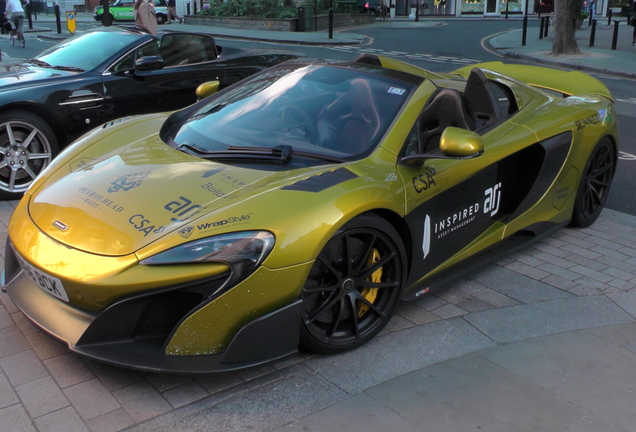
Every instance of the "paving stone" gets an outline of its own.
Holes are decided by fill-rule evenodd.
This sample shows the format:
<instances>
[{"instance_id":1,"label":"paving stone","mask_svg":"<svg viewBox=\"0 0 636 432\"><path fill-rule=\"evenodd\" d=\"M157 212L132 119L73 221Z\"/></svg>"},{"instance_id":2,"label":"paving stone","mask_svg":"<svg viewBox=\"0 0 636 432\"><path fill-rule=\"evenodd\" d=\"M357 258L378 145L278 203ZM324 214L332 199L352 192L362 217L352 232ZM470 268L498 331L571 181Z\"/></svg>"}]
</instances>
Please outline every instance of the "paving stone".
<instances>
[{"instance_id":1,"label":"paving stone","mask_svg":"<svg viewBox=\"0 0 636 432\"><path fill-rule=\"evenodd\" d=\"M611 281L610 280L609 285L612 287L619 289L619 290L627 292L634 288L634 284L624 281L620 279L615 279Z\"/></svg>"},{"instance_id":2,"label":"paving stone","mask_svg":"<svg viewBox=\"0 0 636 432\"><path fill-rule=\"evenodd\" d=\"M568 232L565 234L557 235L557 238L567 243L571 246L575 247L578 249L590 249L596 245L588 240L580 239L573 235L575 232ZM590 236L585 236L588 237Z\"/></svg>"},{"instance_id":3,"label":"paving stone","mask_svg":"<svg viewBox=\"0 0 636 432\"><path fill-rule=\"evenodd\" d=\"M451 304L456 304L469 298L476 293L485 289L485 287L469 279L461 278L453 283L451 287L435 294L435 296ZM432 308L424 308L430 310L437 309L437 306Z\"/></svg>"},{"instance_id":4,"label":"paving stone","mask_svg":"<svg viewBox=\"0 0 636 432\"><path fill-rule=\"evenodd\" d=\"M585 249L579 247L571 244L568 244L561 249L571 252L575 255L593 260L598 258L603 255L598 253ZM566 257L566 259L571 259L571 255Z\"/></svg>"},{"instance_id":5,"label":"paving stone","mask_svg":"<svg viewBox=\"0 0 636 432\"><path fill-rule=\"evenodd\" d=\"M184 383L191 382L192 378L186 375L163 374L159 373L146 373L145 376L148 381L160 392L162 393L167 390L183 385Z\"/></svg>"},{"instance_id":6,"label":"paving stone","mask_svg":"<svg viewBox=\"0 0 636 432\"><path fill-rule=\"evenodd\" d=\"M19 311L17 307L10 298L8 294L3 292L0 292L0 300L6 309L9 314L12 314Z\"/></svg>"},{"instance_id":7,"label":"paving stone","mask_svg":"<svg viewBox=\"0 0 636 432\"><path fill-rule=\"evenodd\" d=\"M495 291L490 289L486 289L475 294L475 297L488 303L496 307L503 307L516 305L520 303L520 302L507 296Z\"/></svg>"},{"instance_id":8,"label":"paving stone","mask_svg":"<svg viewBox=\"0 0 636 432\"><path fill-rule=\"evenodd\" d=\"M613 268L609 268L603 271L603 273L607 274L615 278L616 278L620 279L624 281L628 281L634 279L634 275L632 274L619 269Z\"/></svg>"},{"instance_id":9,"label":"paving stone","mask_svg":"<svg viewBox=\"0 0 636 432\"><path fill-rule=\"evenodd\" d=\"M194 377L195 381L199 383L209 394L215 394L237 386L238 385L243 383L243 380L234 373L228 372L229 373L224 373L204 375L198 375Z\"/></svg>"},{"instance_id":10,"label":"paving stone","mask_svg":"<svg viewBox=\"0 0 636 432\"><path fill-rule=\"evenodd\" d=\"M561 256L557 256L553 254L545 252L542 252L536 256L543 260L546 264L542 264L537 268L541 268L547 264L558 267L565 269L568 269L577 264L564 258ZM569 252L564 252L565 256L569 255Z\"/></svg>"},{"instance_id":11,"label":"paving stone","mask_svg":"<svg viewBox=\"0 0 636 432\"><path fill-rule=\"evenodd\" d=\"M164 392L163 396L173 407L178 408L209 396L209 395L201 386L196 383L191 381L180 386Z\"/></svg>"},{"instance_id":12,"label":"paving stone","mask_svg":"<svg viewBox=\"0 0 636 432\"><path fill-rule=\"evenodd\" d=\"M43 332L40 332L28 335L26 337L33 350L40 359L44 360L64 354L69 353L67 345L51 337L47 334Z\"/></svg>"},{"instance_id":13,"label":"paving stone","mask_svg":"<svg viewBox=\"0 0 636 432\"><path fill-rule=\"evenodd\" d=\"M385 328L387 331L392 332L399 331L411 327L415 325L414 323L408 320L399 314L399 309L397 314L395 314L388 323Z\"/></svg>"},{"instance_id":14,"label":"paving stone","mask_svg":"<svg viewBox=\"0 0 636 432\"><path fill-rule=\"evenodd\" d=\"M85 363L77 354L71 353L68 353L45 360L44 363L59 386L63 389L95 378L95 376Z\"/></svg>"},{"instance_id":15,"label":"paving stone","mask_svg":"<svg viewBox=\"0 0 636 432\"><path fill-rule=\"evenodd\" d=\"M70 407L45 415L34 420L40 432L58 432L62 431L67 432L89 432L89 430L76 413L71 407Z\"/></svg>"},{"instance_id":16,"label":"paving stone","mask_svg":"<svg viewBox=\"0 0 636 432\"><path fill-rule=\"evenodd\" d=\"M585 286L581 285L577 285L577 286L567 291L573 294L579 296L591 296L598 295L600 294L599 290Z\"/></svg>"},{"instance_id":17,"label":"paving stone","mask_svg":"<svg viewBox=\"0 0 636 432\"><path fill-rule=\"evenodd\" d=\"M2 409L0 409L0 430L10 432L36 432L35 428L32 424L27 414L19 403Z\"/></svg>"},{"instance_id":18,"label":"paving stone","mask_svg":"<svg viewBox=\"0 0 636 432\"><path fill-rule=\"evenodd\" d=\"M571 280L565 278L559 275L551 275L541 280L545 283L555 287L561 289L568 291L578 285L577 283Z\"/></svg>"},{"instance_id":19,"label":"paving stone","mask_svg":"<svg viewBox=\"0 0 636 432\"><path fill-rule=\"evenodd\" d=\"M70 405L69 402L51 377L45 377L14 387L31 417L37 417L48 414Z\"/></svg>"},{"instance_id":20,"label":"paving stone","mask_svg":"<svg viewBox=\"0 0 636 432\"><path fill-rule=\"evenodd\" d=\"M604 256L597 260L611 268L617 269L625 272L630 273L636 277L636 266L630 264L625 261L620 261L615 259L615 258Z\"/></svg>"},{"instance_id":21,"label":"paving stone","mask_svg":"<svg viewBox=\"0 0 636 432\"><path fill-rule=\"evenodd\" d=\"M15 404L19 402L18 398L12 387L4 373L0 373L0 408L4 408L11 405ZM2 429L0 426L0 430L5 430L7 429Z\"/></svg>"},{"instance_id":22,"label":"paving stone","mask_svg":"<svg viewBox=\"0 0 636 432\"><path fill-rule=\"evenodd\" d=\"M491 267L474 275L469 276L471 279L500 293L524 303L531 303L567 297L571 294L538 281L534 280L511 270L501 268ZM478 297L483 300L488 301L482 297ZM546 272L545 276L549 276Z\"/></svg>"},{"instance_id":23,"label":"paving stone","mask_svg":"<svg viewBox=\"0 0 636 432\"><path fill-rule=\"evenodd\" d=\"M116 432L126 428L135 424L135 422L123 408L121 408L98 416L86 421L86 423L91 432Z\"/></svg>"},{"instance_id":24,"label":"paving stone","mask_svg":"<svg viewBox=\"0 0 636 432\"><path fill-rule=\"evenodd\" d=\"M13 386L15 386L47 376L48 376L48 372L32 350L29 350L0 359L0 364L5 373Z\"/></svg>"},{"instance_id":25,"label":"paving stone","mask_svg":"<svg viewBox=\"0 0 636 432\"><path fill-rule=\"evenodd\" d=\"M495 308L493 305L477 298L470 298L456 305L462 309L469 313L474 312L478 312Z\"/></svg>"},{"instance_id":26,"label":"paving stone","mask_svg":"<svg viewBox=\"0 0 636 432\"><path fill-rule=\"evenodd\" d=\"M615 278L602 272L593 270L582 266L578 265L571 268L571 271L593 279L603 283L606 283Z\"/></svg>"},{"instance_id":27,"label":"paving stone","mask_svg":"<svg viewBox=\"0 0 636 432\"><path fill-rule=\"evenodd\" d=\"M609 288L609 285L600 282L594 279L590 278L586 276L584 276L576 280L578 284L593 288L601 292Z\"/></svg>"},{"instance_id":28,"label":"paving stone","mask_svg":"<svg viewBox=\"0 0 636 432\"><path fill-rule=\"evenodd\" d=\"M611 249L606 248L604 247L598 246L591 249L589 249L600 254L603 256L611 257L621 261L625 261L625 260L629 259L629 255L624 254Z\"/></svg>"},{"instance_id":29,"label":"paving stone","mask_svg":"<svg viewBox=\"0 0 636 432\"><path fill-rule=\"evenodd\" d=\"M462 317L467 321L492 339L500 343L507 343L564 332L594 327L598 326L632 322L633 318L609 299L603 296L591 296L589 297L573 297L531 304L526 304L470 314Z\"/></svg>"},{"instance_id":30,"label":"paving stone","mask_svg":"<svg viewBox=\"0 0 636 432\"><path fill-rule=\"evenodd\" d=\"M16 324L20 329L24 335L28 335L41 332L41 330L37 327L21 312L17 312L11 315Z\"/></svg>"},{"instance_id":31,"label":"paving stone","mask_svg":"<svg viewBox=\"0 0 636 432\"><path fill-rule=\"evenodd\" d=\"M601 272L609 267L597 259L600 257L593 258L589 258L576 254L571 254L566 259L571 261L584 267ZM572 270L572 268L569 269Z\"/></svg>"},{"instance_id":32,"label":"paving stone","mask_svg":"<svg viewBox=\"0 0 636 432\"><path fill-rule=\"evenodd\" d=\"M514 262L504 267L513 271L537 280L541 280L549 275L549 273L539 269L520 262Z\"/></svg>"},{"instance_id":33,"label":"paving stone","mask_svg":"<svg viewBox=\"0 0 636 432\"><path fill-rule=\"evenodd\" d=\"M591 249L603 254L610 251L617 251L622 246L613 240L614 239L610 240L596 237L589 237L588 241L593 243L597 245L597 246L591 248Z\"/></svg>"},{"instance_id":34,"label":"paving stone","mask_svg":"<svg viewBox=\"0 0 636 432\"><path fill-rule=\"evenodd\" d=\"M439 320L439 316L420 307L414 304L407 303L400 307L399 315L409 321L417 325L419 325ZM442 307L450 305L446 303Z\"/></svg>"},{"instance_id":35,"label":"paving stone","mask_svg":"<svg viewBox=\"0 0 636 432\"><path fill-rule=\"evenodd\" d=\"M0 307L0 329L10 327L15 325L15 323L8 312L7 311L5 307Z\"/></svg>"},{"instance_id":36,"label":"paving stone","mask_svg":"<svg viewBox=\"0 0 636 432\"><path fill-rule=\"evenodd\" d=\"M121 405L136 423L144 421L171 410L171 406L149 382L143 382L131 385L115 391L113 395Z\"/></svg>"},{"instance_id":37,"label":"paving stone","mask_svg":"<svg viewBox=\"0 0 636 432\"><path fill-rule=\"evenodd\" d=\"M430 311L439 307L440 307L448 302L443 300L435 295L425 295L423 297L408 303L403 303L406 304L412 303L426 310Z\"/></svg>"},{"instance_id":38,"label":"paving stone","mask_svg":"<svg viewBox=\"0 0 636 432\"><path fill-rule=\"evenodd\" d=\"M442 365L434 365L401 377L366 391L368 395L413 425L417 425L427 432L483 431L496 432L564 431L585 416L586 412L542 388L476 355L472 354L446 362Z\"/></svg>"},{"instance_id":39,"label":"paving stone","mask_svg":"<svg viewBox=\"0 0 636 432\"><path fill-rule=\"evenodd\" d=\"M628 255L632 257L636 257L636 249L635 249L631 247L622 247L617 251L627 255Z\"/></svg>"},{"instance_id":40,"label":"paving stone","mask_svg":"<svg viewBox=\"0 0 636 432\"><path fill-rule=\"evenodd\" d=\"M1 329L0 330L0 358L7 357L30 349L31 347L17 326L13 326Z\"/></svg>"},{"instance_id":41,"label":"paving stone","mask_svg":"<svg viewBox=\"0 0 636 432\"><path fill-rule=\"evenodd\" d=\"M376 431L423 432L420 428L414 425L407 420L366 394L359 394L298 420L279 428L273 429L273 432L353 432Z\"/></svg>"},{"instance_id":42,"label":"paving stone","mask_svg":"<svg viewBox=\"0 0 636 432\"><path fill-rule=\"evenodd\" d=\"M537 267L546 262L536 256L531 256L526 254L522 252L517 252L511 256L517 261L532 267Z\"/></svg>"},{"instance_id":43,"label":"paving stone","mask_svg":"<svg viewBox=\"0 0 636 432\"><path fill-rule=\"evenodd\" d=\"M289 358L273 363L272 366L277 370L281 370L303 362L306 360L303 356L297 354Z\"/></svg>"},{"instance_id":44,"label":"paving stone","mask_svg":"<svg viewBox=\"0 0 636 432\"><path fill-rule=\"evenodd\" d=\"M532 247L539 250L554 256L562 258L569 255L571 253L568 251L566 251L547 243L541 242L533 243Z\"/></svg>"},{"instance_id":45,"label":"paving stone","mask_svg":"<svg viewBox=\"0 0 636 432\"><path fill-rule=\"evenodd\" d=\"M454 318L452 317L462 316L468 312L464 310L451 304L446 305L434 310L432 313L438 316L443 319Z\"/></svg>"},{"instance_id":46,"label":"paving stone","mask_svg":"<svg viewBox=\"0 0 636 432\"><path fill-rule=\"evenodd\" d=\"M597 230L592 227L589 227L585 229L585 233L589 234L593 239L594 237L606 240L611 240L609 241L616 239L616 236L608 232Z\"/></svg>"},{"instance_id":47,"label":"paving stone","mask_svg":"<svg viewBox=\"0 0 636 432\"><path fill-rule=\"evenodd\" d=\"M70 400L74 407L83 419L87 420L103 414L120 408L120 405L105 387L97 378L69 387L64 390L66 397Z\"/></svg>"},{"instance_id":48,"label":"paving stone","mask_svg":"<svg viewBox=\"0 0 636 432\"><path fill-rule=\"evenodd\" d=\"M636 318L636 292L632 293L625 293L613 294L607 296L614 302L624 310Z\"/></svg>"},{"instance_id":49,"label":"paving stone","mask_svg":"<svg viewBox=\"0 0 636 432\"><path fill-rule=\"evenodd\" d=\"M270 365L265 365L261 366L243 370L236 371L235 373L242 379L247 382L270 374L276 370Z\"/></svg>"},{"instance_id":50,"label":"paving stone","mask_svg":"<svg viewBox=\"0 0 636 432\"><path fill-rule=\"evenodd\" d=\"M144 376L139 372L132 370L108 365L92 361L88 361L87 365L100 380L107 390L114 391L145 380Z\"/></svg>"}]
</instances>

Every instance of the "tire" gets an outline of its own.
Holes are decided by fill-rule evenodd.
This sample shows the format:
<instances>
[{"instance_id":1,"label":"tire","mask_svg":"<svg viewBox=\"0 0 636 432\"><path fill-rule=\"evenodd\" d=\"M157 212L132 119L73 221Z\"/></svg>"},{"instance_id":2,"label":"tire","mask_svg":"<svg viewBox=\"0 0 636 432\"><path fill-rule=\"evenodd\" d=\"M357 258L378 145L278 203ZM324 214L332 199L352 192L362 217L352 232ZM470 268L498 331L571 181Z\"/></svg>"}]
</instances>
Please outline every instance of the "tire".
<instances>
[{"instance_id":1,"label":"tire","mask_svg":"<svg viewBox=\"0 0 636 432\"><path fill-rule=\"evenodd\" d=\"M396 230L385 220L371 213L365 213L350 221L329 240L314 263L302 291L303 311L300 341L300 347L313 352L328 354L343 352L357 347L367 342L383 329L392 316L399 301L406 276L406 254L404 246Z\"/></svg>"},{"instance_id":2,"label":"tire","mask_svg":"<svg viewBox=\"0 0 636 432\"><path fill-rule=\"evenodd\" d=\"M612 141L607 137L605 137L597 143L588 160L578 188L571 221L570 225L576 227L586 227L590 225L597 219L603 208L607 199L616 168L616 151Z\"/></svg>"},{"instance_id":3,"label":"tire","mask_svg":"<svg viewBox=\"0 0 636 432\"><path fill-rule=\"evenodd\" d=\"M0 197L4 199L19 199L33 181L50 163L59 152L57 139L51 128L40 118L28 112L15 110L0 114Z\"/></svg>"},{"instance_id":4,"label":"tire","mask_svg":"<svg viewBox=\"0 0 636 432\"><path fill-rule=\"evenodd\" d=\"M162 25L166 22L167 18L166 16L162 14L157 14L156 17L158 25Z\"/></svg>"}]
</instances>

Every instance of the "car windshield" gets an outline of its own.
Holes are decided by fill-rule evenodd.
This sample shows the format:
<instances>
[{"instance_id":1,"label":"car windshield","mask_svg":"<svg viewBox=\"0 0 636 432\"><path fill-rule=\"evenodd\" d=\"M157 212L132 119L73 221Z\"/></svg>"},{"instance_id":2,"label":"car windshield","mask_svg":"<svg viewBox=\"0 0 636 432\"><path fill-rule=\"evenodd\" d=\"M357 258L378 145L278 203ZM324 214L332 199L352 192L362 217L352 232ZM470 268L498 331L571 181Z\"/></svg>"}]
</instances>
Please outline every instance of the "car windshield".
<instances>
[{"instance_id":1,"label":"car windshield","mask_svg":"<svg viewBox=\"0 0 636 432\"><path fill-rule=\"evenodd\" d=\"M196 150L199 154L235 151L239 148L291 148L295 152L309 152L343 158L367 154L376 146L411 93L415 85L395 78L388 73L369 73L361 66L355 68L327 65L308 65L288 64L271 69L211 99L210 103L195 112L177 133L173 140L178 148Z\"/></svg>"},{"instance_id":2,"label":"car windshield","mask_svg":"<svg viewBox=\"0 0 636 432\"><path fill-rule=\"evenodd\" d=\"M36 61L43 62L53 67L59 67L76 68L86 70L91 70L139 38L138 34L118 31L114 32L101 30L97 31L87 32L64 41L45 50L34 58Z\"/></svg>"}]
</instances>

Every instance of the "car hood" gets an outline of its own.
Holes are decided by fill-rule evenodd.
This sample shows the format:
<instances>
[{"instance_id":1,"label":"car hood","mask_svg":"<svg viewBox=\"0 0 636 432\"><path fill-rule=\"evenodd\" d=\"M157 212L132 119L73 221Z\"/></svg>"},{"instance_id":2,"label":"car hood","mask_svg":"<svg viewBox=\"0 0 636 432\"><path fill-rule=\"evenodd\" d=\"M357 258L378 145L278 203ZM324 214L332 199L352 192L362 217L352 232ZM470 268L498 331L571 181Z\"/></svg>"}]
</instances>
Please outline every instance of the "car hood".
<instances>
[{"instance_id":1,"label":"car hood","mask_svg":"<svg viewBox=\"0 0 636 432\"><path fill-rule=\"evenodd\" d=\"M29 213L32 220L47 235L69 247L100 255L121 256L133 253L175 230L180 230L181 237L187 238L193 230L191 223L206 225L206 231L218 232L218 228L235 228L250 218L249 198L281 187L308 169L269 171L242 168L205 161L175 150L165 145L155 135L156 141L145 140L127 146L96 160L78 157L60 171L71 170L63 174L57 173L39 187L29 199Z\"/></svg>"},{"instance_id":2,"label":"car hood","mask_svg":"<svg viewBox=\"0 0 636 432\"><path fill-rule=\"evenodd\" d=\"M32 85L33 82L47 80L47 79L73 76L77 76L78 72L72 72L40 67L24 63L18 63L0 67L0 87L6 90L5 86L26 85Z\"/></svg>"}]
</instances>

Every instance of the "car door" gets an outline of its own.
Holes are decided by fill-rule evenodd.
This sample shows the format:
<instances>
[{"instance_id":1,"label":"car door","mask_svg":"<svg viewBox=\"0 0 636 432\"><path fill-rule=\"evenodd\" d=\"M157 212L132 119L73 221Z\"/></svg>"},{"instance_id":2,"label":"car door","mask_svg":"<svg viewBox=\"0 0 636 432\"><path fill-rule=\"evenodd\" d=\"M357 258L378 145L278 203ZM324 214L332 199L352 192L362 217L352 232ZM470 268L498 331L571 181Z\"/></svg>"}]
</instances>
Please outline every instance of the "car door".
<instances>
[{"instance_id":1,"label":"car door","mask_svg":"<svg viewBox=\"0 0 636 432\"><path fill-rule=\"evenodd\" d=\"M448 268L493 245L504 238L506 225L537 202L555 178L569 150L571 138L565 133L538 143L534 132L510 120L517 108L504 109L502 117L486 128L476 132L460 128L459 139L472 140L476 137L483 143L483 153L466 157L446 158L439 148L439 135L432 145L429 124L448 124L443 120L430 118L427 109L433 104L429 102L412 128L404 145L398 170L405 184L406 221L412 233L412 266L407 286L415 285L424 278ZM418 163L409 163L402 157L421 154L429 156L418 157ZM475 129L475 125L470 118L461 128ZM448 116L450 109L446 106L439 115ZM466 101L461 94L456 100L460 105ZM507 93L498 95L498 100L506 100Z\"/></svg>"},{"instance_id":2,"label":"car door","mask_svg":"<svg viewBox=\"0 0 636 432\"><path fill-rule=\"evenodd\" d=\"M219 80L224 87L225 79L223 69L216 66L216 49L213 37L203 34L172 33L161 36L160 46L156 41L150 41L130 52L112 65L103 76L103 83L105 96L119 116L177 110L193 103L197 100L195 91L198 86L206 81ZM135 70L135 63L140 57L159 56L163 59L164 68L149 70Z\"/></svg>"}]
</instances>

